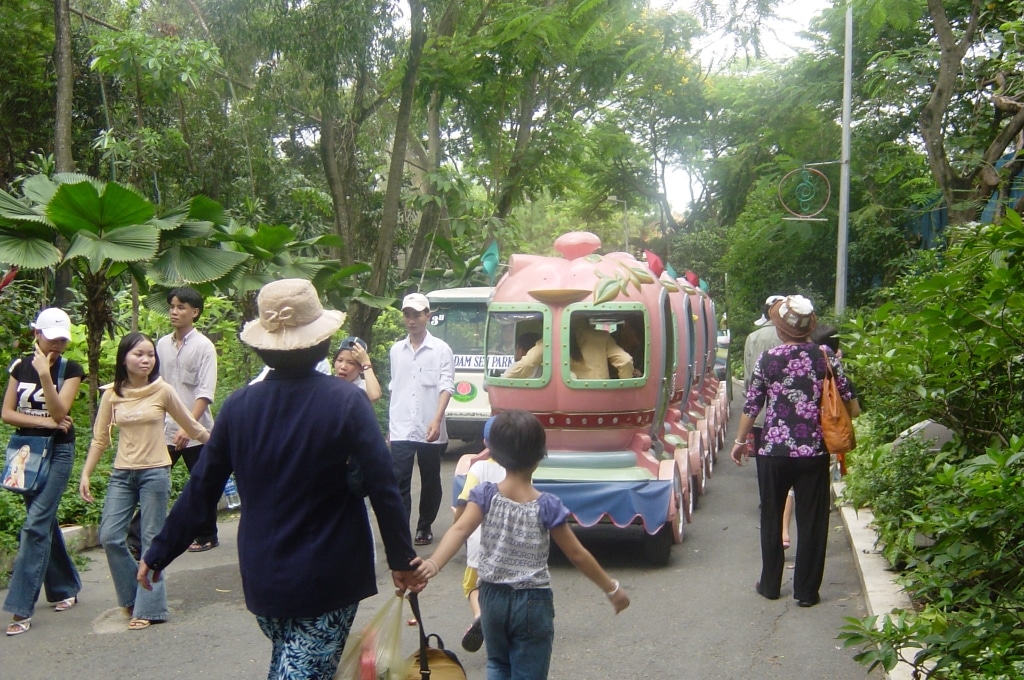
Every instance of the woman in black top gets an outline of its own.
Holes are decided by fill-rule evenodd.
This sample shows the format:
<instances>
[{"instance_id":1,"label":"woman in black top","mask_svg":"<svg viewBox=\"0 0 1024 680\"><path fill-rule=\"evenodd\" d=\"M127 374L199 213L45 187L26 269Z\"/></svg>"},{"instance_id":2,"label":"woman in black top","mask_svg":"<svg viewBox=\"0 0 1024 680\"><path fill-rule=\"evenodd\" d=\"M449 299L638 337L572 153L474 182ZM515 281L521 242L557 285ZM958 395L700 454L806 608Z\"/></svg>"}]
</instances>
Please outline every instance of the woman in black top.
<instances>
[{"instance_id":1,"label":"woman in black top","mask_svg":"<svg viewBox=\"0 0 1024 680\"><path fill-rule=\"evenodd\" d=\"M47 601L56 603L55 611L66 611L76 604L81 581L65 546L56 517L59 503L72 471L75 452L75 432L70 416L70 410L85 374L81 364L61 357L71 337L71 323L67 314L56 307L41 311L33 325L35 340L32 354L16 358L9 368L10 379L3 399L2 418L4 422L17 428L17 434L32 436L54 436L54 446L47 477L42 488L33 494L25 494L26 516L3 610L13 614L13 619L6 629L6 635L13 636L28 631L40 591L45 586Z\"/></svg>"}]
</instances>

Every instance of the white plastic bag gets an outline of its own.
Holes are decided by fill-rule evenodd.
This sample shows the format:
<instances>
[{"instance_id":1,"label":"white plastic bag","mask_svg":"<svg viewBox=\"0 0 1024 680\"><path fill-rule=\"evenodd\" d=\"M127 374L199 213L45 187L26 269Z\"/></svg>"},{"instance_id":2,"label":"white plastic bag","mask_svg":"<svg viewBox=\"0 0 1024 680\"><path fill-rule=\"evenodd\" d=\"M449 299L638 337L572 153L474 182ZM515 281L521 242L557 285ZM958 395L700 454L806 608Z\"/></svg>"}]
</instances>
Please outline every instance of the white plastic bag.
<instances>
[{"instance_id":1,"label":"white plastic bag","mask_svg":"<svg viewBox=\"0 0 1024 680\"><path fill-rule=\"evenodd\" d=\"M349 637L334 680L405 680L409 670L409 660L401 653L401 635L403 628L403 596L397 595L388 599L363 630Z\"/></svg>"}]
</instances>

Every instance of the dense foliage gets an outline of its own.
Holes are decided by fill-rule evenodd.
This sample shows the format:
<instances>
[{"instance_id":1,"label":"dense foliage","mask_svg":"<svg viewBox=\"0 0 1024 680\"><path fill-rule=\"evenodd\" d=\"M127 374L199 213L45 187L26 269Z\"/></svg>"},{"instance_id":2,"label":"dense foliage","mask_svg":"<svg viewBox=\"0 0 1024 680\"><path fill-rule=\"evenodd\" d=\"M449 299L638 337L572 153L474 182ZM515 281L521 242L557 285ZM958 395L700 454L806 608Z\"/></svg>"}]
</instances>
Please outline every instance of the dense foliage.
<instances>
[{"instance_id":1,"label":"dense foliage","mask_svg":"<svg viewBox=\"0 0 1024 680\"><path fill-rule=\"evenodd\" d=\"M924 259L921 267L886 293L886 303L848 323L849 367L871 408L871 429L852 458L847 497L857 506L871 505L884 555L902 570L900 579L918 609L849 623L842 636L851 644L876 644L858 655L863 662L891 668L901 656L931 678L1017 678L1024 670L1024 439L1024 358L1024 266L1024 223L1012 210L998 225L969 225L949 231L946 251ZM896 446L883 443L911 424L928 418L953 430L958 436L937 455L915 439Z\"/></svg>"}]
</instances>

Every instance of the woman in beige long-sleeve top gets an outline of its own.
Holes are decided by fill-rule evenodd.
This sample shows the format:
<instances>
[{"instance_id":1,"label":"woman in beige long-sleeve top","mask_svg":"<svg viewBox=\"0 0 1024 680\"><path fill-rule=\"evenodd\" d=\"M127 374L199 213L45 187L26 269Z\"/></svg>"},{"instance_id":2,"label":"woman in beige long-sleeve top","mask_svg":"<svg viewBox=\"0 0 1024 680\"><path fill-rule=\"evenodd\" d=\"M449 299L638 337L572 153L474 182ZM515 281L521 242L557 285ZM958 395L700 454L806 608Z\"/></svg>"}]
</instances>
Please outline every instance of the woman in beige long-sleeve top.
<instances>
[{"instance_id":1,"label":"woman in beige long-sleeve top","mask_svg":"<svg viewBox=\"0 0 1024 680\"><path fill-rule=\"evenodd\" d=\"M89 503L94 501L90 488L90 476L103 453L111 444L111 430L116 425L119 430L117 452L109 481L99 532L99 539L105 550L118 601L130 618L129 629L140 630L168 618L165 581L150 591L139 587L136 580L138 564L127 548L126 533L136 505L140 506L143 553L164 524L170 493L170 459L164 439L165 414L169 414L191 438L206 443L209 432L193 418L172 387L159 377L159 363L153 342L142 333L131 333L122 339L118 347L113 387L104 393L94 425L94 434L80 480L80 496Z\"/></svg>"}]
</instances>

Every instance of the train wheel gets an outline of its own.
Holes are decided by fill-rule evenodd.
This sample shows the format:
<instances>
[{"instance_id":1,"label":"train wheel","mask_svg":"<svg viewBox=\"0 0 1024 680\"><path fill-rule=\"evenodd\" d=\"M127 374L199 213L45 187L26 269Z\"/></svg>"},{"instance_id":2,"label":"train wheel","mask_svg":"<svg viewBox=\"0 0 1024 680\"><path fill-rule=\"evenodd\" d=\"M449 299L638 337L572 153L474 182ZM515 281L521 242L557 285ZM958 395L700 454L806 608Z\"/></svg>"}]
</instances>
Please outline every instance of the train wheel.
<instances>
[{"instance_id":1,"label":"train wheel","mask_svg":"<svg viewBox=\"0 0 1024 680\"><path fill-rule=\"evenodd\" d=\"M670 559L674 538L673 522L666 522L656 533L652 535L645 532L643 538L643 548L645 560L651 565L660 567L667 565Z\"/></svg>"},{"instance_id":2,"label":"train wheel","mask_svg":"<svg viewBox=\"0 0 1024 680\"><path fill-rule=\"evenodd\" d=\"M696 507L694 497L695 499L696 492L691 479L687 479L684 483L686 487L683 493L685 512L685 518L687 522L691 522Z\"/></svg>"},{"instance_id":3,"label":"train wheel","mask_svg":"<svg viewBox=\"0 0 1024 680\"><path fill-rule=\"evenodd\" d=\"M694 510L698 509L699 505L699 497L705 493L704 475L702 471L696 473L691 476L691 483L690 487L691 495L691 503Z\"/></svg>"},{"instance_id":4,"label":"train wheel","mask_svg":"<svg viewBox=\"0 0 1024 680\"><path fill-rule=\"evenodd\" d=\"M673 491L675 498L676 515L672 522L673 538L673 543L680 543L684 540L685 524L687 520L687 514L683 504L685 501L680 477L676 472L673 482Z\"/></svg>"}]
</instances>

